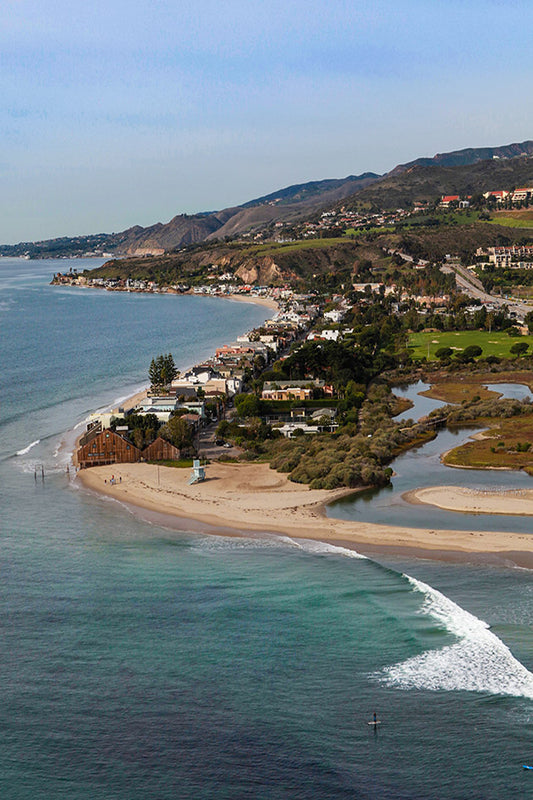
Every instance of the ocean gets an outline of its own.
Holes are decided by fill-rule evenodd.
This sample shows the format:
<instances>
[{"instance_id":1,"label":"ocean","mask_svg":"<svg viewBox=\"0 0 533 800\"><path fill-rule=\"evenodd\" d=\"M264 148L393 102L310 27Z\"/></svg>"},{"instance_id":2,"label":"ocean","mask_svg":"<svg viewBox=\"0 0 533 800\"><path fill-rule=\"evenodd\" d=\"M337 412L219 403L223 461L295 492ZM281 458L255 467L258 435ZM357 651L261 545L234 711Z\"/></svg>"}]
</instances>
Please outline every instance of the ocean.
<instances>
[{"instance_id":1,"label":"ocean","mask_svg":"<svg viewBox=\"0 0 533 800\"><path fill-rule=\"evenodd\" d=\"M191 364L268 316L263 307L209 298L154 296L52 287L47 282L66 262L0 259L0 638L0 793L7 799L73 800L262 799L267 800L532 798L533 774L521 766L533 763L533 582L530 570L390 557L371 559L325 544L254 535L241 539L173 531L145 522L120 505L82 491L66 470L70 448L88 413L142 387L152 356L171 351L180 367ZM382 723L375 729L367 724L375 710Z\"/></svg>"}]
</instances>

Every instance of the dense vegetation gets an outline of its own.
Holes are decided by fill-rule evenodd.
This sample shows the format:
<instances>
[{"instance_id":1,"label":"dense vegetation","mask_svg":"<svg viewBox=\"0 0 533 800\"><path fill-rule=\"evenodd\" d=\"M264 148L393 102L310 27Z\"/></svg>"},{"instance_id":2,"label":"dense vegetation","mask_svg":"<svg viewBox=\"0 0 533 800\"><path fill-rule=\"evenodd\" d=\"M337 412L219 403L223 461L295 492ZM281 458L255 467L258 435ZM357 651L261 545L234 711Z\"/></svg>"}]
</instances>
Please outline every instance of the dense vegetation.
<instances>
[{"instance_id":1,"label":"dense vegetation","mask_svg":"<svg viewBox=\"0 0 533 800\"><path fill-rule=\"evenodd\" d=\"M282 438L276 428L263 424L259 418L251 418L244 424L222 422L219 426L218 435L234 437L236 443L245 448L245 458L267 460L272 468L289 474L289 478L296 482L310 484L311 488L322 488L331 489L343 486L352 487L371 485L383 485L389 482L393 471L387 466L394 456L404 448L433 436L420 426L394 422L392 415L398 411L396 399L387 384L378 384L371 387L361 408L359 423L357 417L347 411L340 415L341 424L334 434L305 435L303 423L300 434L290 439Z\"/></svg>"},{"instance_id":2,"label":"dense vegetation","mask_svg":"<svg viewBox=\"0 0 533 800\"><path fill-rule=\"evenodd\" d=\"M162 354L151 360L149 371L150 386L152 391L158 391L167 388L178 374L172 353Z\"/></svg>"},{"instance_id":3,"label":"dense vegetation","mask_svg":"<svg viewBox=\"0 0 533 800\"><path fill-rule=\"evenodd\" d=\"M512 290L516 286L533 286L533 270L496 267L492 264L488 264L482 269L477 269L477 274L487 292L492 292L495 288L505 294Z\"/></svg>"},{"instance_id":4,"label":"dense vegetation","mask_svg":"<svg viewBox=\"0 0 533 800\"><path fill-rule=\"evenodd\" d=\"M463 445L448 452L445 457L445 463L451 466L462 466L478 468L495 467L513 469L525 468L528 472L532 472L533 422L533 409L527 408L527 404L521 404L520 408L506 404L503 416L496 416L494 412L502 409L487 408L491 414L489 418L477 418L477 423L482 423L489 429L484 432L483 438L468 442Z\"/></svg>"}]
</instances>

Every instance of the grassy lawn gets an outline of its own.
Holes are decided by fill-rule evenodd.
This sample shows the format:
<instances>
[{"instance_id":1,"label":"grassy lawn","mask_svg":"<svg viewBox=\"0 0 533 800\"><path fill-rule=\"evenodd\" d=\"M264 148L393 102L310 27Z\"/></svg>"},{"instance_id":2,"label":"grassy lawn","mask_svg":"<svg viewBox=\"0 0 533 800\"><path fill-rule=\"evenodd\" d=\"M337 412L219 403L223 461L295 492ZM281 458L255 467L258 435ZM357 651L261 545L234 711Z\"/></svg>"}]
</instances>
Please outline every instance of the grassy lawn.
<instances>
[{"instance_id":1,"label":"grassy lawn","mask_svg":"<svg viewBox=\"0 0 533 800\"><path fill-rule=\"evenodd\" d=\"M484 357L491 355L507 358L512 357L510 351L511 346L518 341L529 343L529 353L533 352L533 336L527 336L513 337L504 332L473 331L447 332L436 331L415 333L410 336L408 346L414 348L413 357L418 358L425 357L435 361L435 352L442 347L452 348L455 352L459 352L471 345L479 345L482 349Z\"/></svg>"},{"instance_id":2,"label":"grassy lawn","mask_svg":"<svg viewBox=\"0 0 533 800\"><path fill-rule=\"evenodd\" d=\"M349 228L345 230L345 235L349 237L357 237L362 235L371 234L377 234L393 232L395 230L395 226L376 226L368 228Z\"/></svg>"},{"instance_id":3,"label":"grassy lawn","mask_svg":"<svg viewBox=\"0 0 533 800\"><path fill-rule=\"evenodd\" d=\"M499 225L506 227L516 228L533 229L533 219L500 216L496 216L496 217L488 222L488 224Z\"/></svg>"},{"instance_id":4,"label":"grassy lawn","mask_svg":"<svg viewBox=\"0 0 533 800\"><path fill-rule=\"evenodd\" d=\"M247 254L258 256L261 255L274 255L280 252L292 252L305 250L326 248L340 244L346 244L348 238L344 237L333 237L329 238L323 238L309 239L286 243L270 243L258 245L253 245L244 249Z\"/></svg>"},{"instance_id":5,"label":"grassy lawn","mask_svg":"<svg viewBox=\"0 0 533 800\"><path fill-rule=\"evenodd\" d=\"M490 429L482 434L484 438L476 439L450 451L443 458L443 462L449 466L463 466L475 468L499 468L517 469L526 468L528 472L533 468L533 415L522 416L496 420L492 419L479 420L475 422L486 426ZM529 451L525 449L530 445Z\"/></svg>"},{"instance_id":6,"label":"grassy lawn","mask_svg":"<svg viewBox=\"0 0 533 800\"><path fill-rule=\"evenodd\" d=\"M490 223L514 228L533 228L533 209L530 208L526 209L497 211L493 213Z\"/></svg>"}]
</instances>

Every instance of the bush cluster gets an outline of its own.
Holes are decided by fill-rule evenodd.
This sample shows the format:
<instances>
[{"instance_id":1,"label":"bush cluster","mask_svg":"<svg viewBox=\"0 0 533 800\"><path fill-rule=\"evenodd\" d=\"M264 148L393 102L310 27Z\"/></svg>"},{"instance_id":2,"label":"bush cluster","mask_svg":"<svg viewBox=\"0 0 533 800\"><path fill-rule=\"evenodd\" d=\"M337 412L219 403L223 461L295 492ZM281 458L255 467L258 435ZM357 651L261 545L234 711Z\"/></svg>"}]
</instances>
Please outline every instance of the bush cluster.
<instances>
[{"instance_id":1,"label":"bush cluster","mask_svg":"<svg viewBox=\"0 0 533 800\"><path fill-rule=\"evenodd\" d=\"M438 409L430 415L447 416L447 423L452 425L463 422L472 421L481 418L507 418L524 414L529 414L533 413L533 407L527 398L521 401L514 399L495 399L478 401L474 400L459 407L455 405L448 405Z\"/></svg>"},{"instance_id":2,"label":"bush cluster","mask_svg":"<svg viewBox=\"0 0 533 800\"><path fill-rule=\"evenodd\" d=\"M266 454L271 467L281 472L287 472L291 481L308 484L314 489L333 489L341 487L378 486L389 484L392 470L387 466L400 449L421 438L421 431L418 426L394 422L390 415L395 411L396 400L386 384L371 386L360 412L359 430L354 422L347 422L335 434L307 435L288 440L284 439L269 442L266 448Z\"/></svg>"}]
</instances>

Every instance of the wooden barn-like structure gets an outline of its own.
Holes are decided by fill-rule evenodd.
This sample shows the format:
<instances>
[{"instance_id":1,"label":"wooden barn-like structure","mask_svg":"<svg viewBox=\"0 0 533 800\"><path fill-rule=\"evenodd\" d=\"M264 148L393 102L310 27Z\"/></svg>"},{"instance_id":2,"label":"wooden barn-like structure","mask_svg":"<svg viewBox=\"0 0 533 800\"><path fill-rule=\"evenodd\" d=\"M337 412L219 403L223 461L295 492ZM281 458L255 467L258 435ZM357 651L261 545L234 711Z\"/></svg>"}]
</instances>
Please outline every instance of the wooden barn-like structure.
<instances>
[{"instance_id":1,"label":"wooden barn-like structure","mask_svg":"<svg viewBox=\"0 0 533 800\"><path fill-rule=\"evenodd\" d=\"M158 437L142 451L142 458L148 461L180 460L180 450L172 444L161 437Z\"/></svg>"},{"instance_id":2,"label":"wooden barn-like structure","mask_svg":"<svg viewBox=\"0 0 533 800\"><path fill-rule=\"evenodd\" d=\"M77 452L77 461L80 468L107 465L117 463L134 463L140 461L143 453L129 441L109 428L98 432L88 432L80 441L80 446Z\"/></svg>"},{"instance_id":3,"label":"wooden barn-like structure","mask_svg":"<svg viewBox=\"0 0 533 800\"><path fill-rule=\"evenodd\" d=\"M96 426L80 438L80 446L77 451L76 457L78 466L83 469L93 466L99 466L122 463L135 463L141 461L163 461L180 459L180 450L162 437L158 437L142 451L124 436L110 429L101 430L100 426Z\"/></svg>"}]
</instances>

